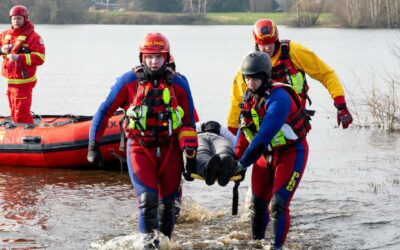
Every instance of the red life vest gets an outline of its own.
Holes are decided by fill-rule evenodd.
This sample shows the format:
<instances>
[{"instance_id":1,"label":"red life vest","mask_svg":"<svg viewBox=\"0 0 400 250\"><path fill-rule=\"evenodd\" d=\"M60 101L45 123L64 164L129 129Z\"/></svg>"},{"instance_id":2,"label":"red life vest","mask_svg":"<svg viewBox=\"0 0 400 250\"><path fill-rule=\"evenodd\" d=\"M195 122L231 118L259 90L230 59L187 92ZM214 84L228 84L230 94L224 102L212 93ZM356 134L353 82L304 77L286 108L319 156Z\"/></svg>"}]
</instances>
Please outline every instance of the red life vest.
<instances>
[{"instance_id":1,"label":"red life vest","mask_svg":"<svg viewBox=\"0 0 400 250\"><path fill-rule=\"evenodd\" d=\"M37 82L36 73L37 66L42 64L44 62L45 54L45 50L43 42L40 36L34 31L34 27L32 23L27 20L25 24L22 28L14 29L8 29L0 34L0 45L12 45L11 54L19 54L20 58L17 62L10 61L3 53L2 74L9 84L34 84Z\"/></svg>"},{"instance_id":2,"label":"red life vest","mask_svg":"<svg viewBox=\"0 0 400 250\"><path fill-rule=\"evenodd\" d=\"M242 116L240 127L249 129L254 136L257 133L260 125L265 115L266 111L265 105L269 97L275 90L279 88L283 88L287 91L294 101L296 105L296 110L289 113L288 117L285 122L287 124L292 128L293 132L297 135L298 139L294 140L286 139L286 144L277 146L271 145L275 149L285 147L293 144L297 141L303 139L311 128L310 120L307 113L302 105L302 101L299 95L292 87L286 84L280 83L273 83L267 94L264 96L260 96L252 94L252 92L248 90L246 91L243 99L243 103L240 105L242 110L241 113L241 118ZM252 112L252 108L256 112ZM281 132L278 132L277 136Z\"/></svg>"},{"instance_id":3,"label":"red life vest","mask_svg":"<svg viewBox=\"0 0 400 250\"><path fill-rule=\"evenodd\" d=\"M145 143L163 142L170 136L178 134L179 127L173 126L172 122L173 116L173 112L180 108L174 91L172 80L176 73L171 69L167 68L166 78L162 78L158 81L151 81L146 78L143 67L137 67L133 69L138 77L138 83L135 97L130 105L127 114L128 121L125 127L128 138L138 138ZM129 110L135 110L139 113L139 117L134 118L129 116ZM164 91L168 92L170 97L168 103L163 98ZM133 120L134 124L130 124L128 123Z\"/></svg>"},{"instance_id":4,"label":"red life vest","mask_svg":"<svg viewBox=\"0 0 400 250\"><path fill-rule=\"evenodd\" d=\"M306 101L307 99L311 105L311 101L307 94L309 87L306 80L305 72L294 67L289 55L290 49L290 40L281 40L281 53L273 68L272 67L272 72L271 77L274 82L285 83L293 86L302 99L301 102L304 108L306 105ZM302 86L296 86L300 84Z\"/></svg>"}]
</instances>

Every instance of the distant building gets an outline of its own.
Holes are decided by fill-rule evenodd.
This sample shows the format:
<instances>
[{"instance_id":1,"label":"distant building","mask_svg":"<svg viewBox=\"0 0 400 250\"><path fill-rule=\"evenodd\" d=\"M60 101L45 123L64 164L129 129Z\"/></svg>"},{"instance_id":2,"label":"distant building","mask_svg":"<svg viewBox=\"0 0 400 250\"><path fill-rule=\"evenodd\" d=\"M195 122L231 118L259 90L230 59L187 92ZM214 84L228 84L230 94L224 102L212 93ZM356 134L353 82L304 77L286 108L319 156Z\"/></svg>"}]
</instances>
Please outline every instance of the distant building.
<instances>
[{"instance_id":1,"label":"distant building","mask_svg":"<svg viewBox=\"0 0 400 250\"><path fill-rule=\"evenodd\" d=\"M120 4L117 4L117 0L92 0L93 5L96 10L118 10L125 7Z\"/></svg>"}]
</instances>

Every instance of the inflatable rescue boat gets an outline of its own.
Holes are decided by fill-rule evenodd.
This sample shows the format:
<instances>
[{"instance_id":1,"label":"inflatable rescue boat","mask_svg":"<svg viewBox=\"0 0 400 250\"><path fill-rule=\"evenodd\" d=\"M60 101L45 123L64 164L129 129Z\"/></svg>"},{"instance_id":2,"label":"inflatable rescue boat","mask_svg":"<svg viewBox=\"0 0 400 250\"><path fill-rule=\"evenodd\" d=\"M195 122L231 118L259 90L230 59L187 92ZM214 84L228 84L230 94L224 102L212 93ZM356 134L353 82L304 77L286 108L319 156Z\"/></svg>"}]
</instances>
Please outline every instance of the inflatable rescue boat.
<instances>
[{"instance_id":1,"label":"inflatable rescue boat","mask_svg":"<svg viewBox=\"0 0 400 250\"><path fill-rule=\"evenodd\" d=\"M0 166L52 167L81 167L89 164L86 158L87 154L88 140L89 132L92 116L58 115L34 115L34 125L13 123L11 122L10 117L4 117L0 116ZM114 163L118 164L119 159L125 154L119 150L121 135L120 122L123 117L122 112L117 112L110 119L107 127L102 138L100 149L106 164Z\"/></svg>"}]
</instances>

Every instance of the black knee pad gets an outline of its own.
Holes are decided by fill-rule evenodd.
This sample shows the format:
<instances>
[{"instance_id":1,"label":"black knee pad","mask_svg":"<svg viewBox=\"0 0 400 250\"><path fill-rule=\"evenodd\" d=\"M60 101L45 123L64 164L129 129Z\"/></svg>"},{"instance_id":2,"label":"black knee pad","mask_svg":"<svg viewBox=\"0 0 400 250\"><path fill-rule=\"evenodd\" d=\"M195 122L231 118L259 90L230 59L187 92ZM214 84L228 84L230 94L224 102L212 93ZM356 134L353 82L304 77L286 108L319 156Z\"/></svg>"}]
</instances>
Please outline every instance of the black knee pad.
<instances>
[{"instance_id":1,"label":"black knee pad","mask_svg":"<svg viewBox=\"0 0 400 250\"><path fill-rule=\"evenodd\" d=\"M145 192L140 195L139 200L139 208L141 212L145 228L146 233L152 232L153 230L158 229L158 217L157 213L158 203L158 194L153 192Z\"/></svg>"},{"instance_id":2,"label":"black knee pad","mask_svg":"<svg viewBox=\"0 0 400 250\"><path fill-rule=\"evenodd\" d=\"M285 213L286 207L285 209L286 204L284 200L282 199L280 195L276 194L274 194L271 201L271 217L274 218L278 218Z\"/></svg>"},{"instance_id":3,"label":"black knee pad","mask_svg":"<svg viewBox=\"0 0 400 250\"><path fill-rule=\"evenodd\" d=\"M265 213L267 208L267 202L264 200L253 195L251 201L251 215L254 216L260 215Z\"/></svg>"}]
</instances>

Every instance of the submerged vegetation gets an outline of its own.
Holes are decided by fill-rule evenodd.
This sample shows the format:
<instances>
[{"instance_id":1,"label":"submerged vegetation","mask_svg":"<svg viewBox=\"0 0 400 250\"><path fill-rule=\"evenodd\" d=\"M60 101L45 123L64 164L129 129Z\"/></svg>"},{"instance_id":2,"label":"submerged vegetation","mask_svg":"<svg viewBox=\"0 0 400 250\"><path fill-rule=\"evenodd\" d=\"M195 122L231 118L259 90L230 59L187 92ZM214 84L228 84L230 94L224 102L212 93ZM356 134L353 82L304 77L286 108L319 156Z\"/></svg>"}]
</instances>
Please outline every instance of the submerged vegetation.
<instances>
[{"instance_id":1,"label":"submerged vegetation","mask_svg":"<svg viewBox=\"0 0 400 250\"><path fill-rule=\"evenodd\" d=\"M382 129L391 132L400 132L400 83L395 76L390 76L386 79L382 79L383 84L377 84L373 80L371 89L366 89L359 83L359 88L361 95L361 100L357 103L353 99L352 103L353 109L352 109L356 120L356 124L361 127L369 127Z\"/></svg>"}]
</instances>

